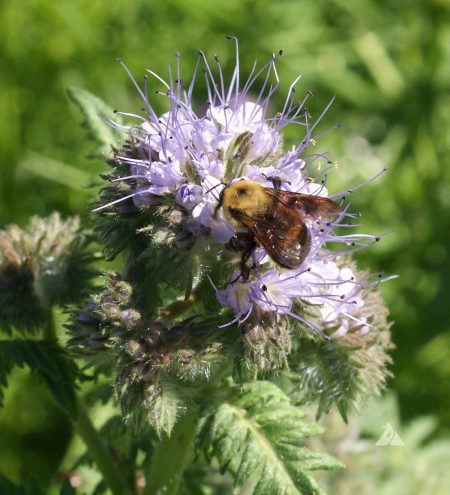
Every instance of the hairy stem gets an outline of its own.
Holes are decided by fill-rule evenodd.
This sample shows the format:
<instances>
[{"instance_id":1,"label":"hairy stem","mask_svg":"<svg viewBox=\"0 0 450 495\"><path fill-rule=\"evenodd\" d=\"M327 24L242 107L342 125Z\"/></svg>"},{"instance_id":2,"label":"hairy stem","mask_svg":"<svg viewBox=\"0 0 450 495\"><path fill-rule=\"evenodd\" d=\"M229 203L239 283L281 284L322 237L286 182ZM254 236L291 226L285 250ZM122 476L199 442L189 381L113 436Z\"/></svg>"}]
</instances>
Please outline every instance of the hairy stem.
<instances>
[{"instance_id":1,"label":"hairy stem","mask_svg":"<svg viewBox=\"0 0 450 495\"><path fill-rule=\"evenodd\" d=\"M146 487L142 495L176 495L178 492L183 473L193 454L193 446L197 416L197 410L191 409L182 416L175 425L170 437L166 437L159 442L156 446L149 471L147 476Z\"/></svg>"},{"instance_id":2,"label":"hairy stem","mask_svg":"<svg viewBox=\"0 0 450 495\"><path fill-rule=\"evenodd\" d=\"M113 495L126 495L131 493L131 492L106 446L102 438L93 425L83 402L78 398L78 414L77 418L74 422L75 429L85 444L89 453L103 477L105 483L111 491Z\"/></svg>"}]
</instances>

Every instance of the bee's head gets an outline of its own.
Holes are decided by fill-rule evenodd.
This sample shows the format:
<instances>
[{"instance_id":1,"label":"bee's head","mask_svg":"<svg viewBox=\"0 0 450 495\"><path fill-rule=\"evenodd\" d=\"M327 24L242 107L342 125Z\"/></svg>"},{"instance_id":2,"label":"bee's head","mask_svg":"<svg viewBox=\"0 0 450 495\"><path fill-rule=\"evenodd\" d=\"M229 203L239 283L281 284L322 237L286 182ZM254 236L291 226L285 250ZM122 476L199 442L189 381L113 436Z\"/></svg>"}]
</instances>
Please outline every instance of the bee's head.
<instances>
[{"instance_id":1,"label":"bee's head","mask_svg":"<svg viewBox=\"0 0 450 495\"><path fill-rule=\"evenodd\" d=\"M243 211L254 210L257 206L265 197L264 188L256 182L247 180L241 180L230 185L222 191L222 203L225 208L242 210Z\"/></svg>"}]
</instances>

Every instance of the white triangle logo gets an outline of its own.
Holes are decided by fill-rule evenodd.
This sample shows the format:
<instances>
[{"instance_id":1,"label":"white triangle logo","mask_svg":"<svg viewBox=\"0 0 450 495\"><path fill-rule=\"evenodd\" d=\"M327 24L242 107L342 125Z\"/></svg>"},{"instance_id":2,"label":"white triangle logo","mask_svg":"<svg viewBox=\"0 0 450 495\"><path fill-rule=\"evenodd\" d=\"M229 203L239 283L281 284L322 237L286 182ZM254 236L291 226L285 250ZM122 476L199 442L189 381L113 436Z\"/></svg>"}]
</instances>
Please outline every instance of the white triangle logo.
<instances>
[{"instance_id":1,"label":"white triangle logo","mask_svg":"<svg viewBox=\"0 0 450 495\"><path fill-rule=\"evenodd\" d=\"M389 422L384 425L384 430L382 434L375 444L377 446L404 446L405 444L397 432L394 428Z\"/></svg>"}]
</instances>

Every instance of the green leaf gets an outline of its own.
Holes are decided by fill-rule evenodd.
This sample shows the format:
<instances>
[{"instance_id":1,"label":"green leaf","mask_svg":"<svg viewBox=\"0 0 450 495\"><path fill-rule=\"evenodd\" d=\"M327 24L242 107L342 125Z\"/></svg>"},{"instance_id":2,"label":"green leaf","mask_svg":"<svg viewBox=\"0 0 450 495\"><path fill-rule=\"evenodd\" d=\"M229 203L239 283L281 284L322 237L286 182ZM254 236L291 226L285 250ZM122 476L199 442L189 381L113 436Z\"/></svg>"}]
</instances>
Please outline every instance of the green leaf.
<instances>
[{"instance_id":1,"label":"green leaf","mask_svg":"<svg viewBox=\"0 0 450 495\"><path fill-rule=\"evenodd\" d=\"M4 397L3 389L7 386L7 378L9 374L10 374L12 370L14 365L13 364L8 358L5 358L0 360L0 408L3 407L3 403Z\"/></svg>"},{"instance_id":2,"label":"green leaf","mask_svg":"<svg viewBox=\"0 0 450 495\"><path fill-rule=\"evenodd\" d=\"M67 91L70 98L80 109L85 119L82 125L88 131L88 135L96 144L94 148L89 152L88 156L92 158L104 158L109 155L113 146L117 146L121 136L120 132L104 121L114 116L114 121L121 125L122 120L109 106L100 99L84 89L73 87L69 87Z\"/></svg>"},{"instance_id":3,"label":"green leaf","mask_svg":"<svg viewBox=\"0 0 450 495\"><path fill-rule=\"evenodd\" d=\"M148 412L148 421L155 430L158 436L161 437L164 432L169 436L177 418L179 403L178 396L172 388L166 384L159 384L158 391L146 404Z\"/></svg>"},{"instance_id":4,"label":"green leaf","mask_svg":"<svg viewBox=\"0 0 450 495\"><path fill-rule=\"evenodd\" d=\"M26 366L36 373L44 382L53 396L60 406L68 412L72 417L76 417L75 378L77 374L77 369L73 361L69 359L65 353L56 343L49 341L19 340L4 340L0 342L0 357L1 369L3 366L3 362L12 363L22 368Z\"/></svg>"},{"instance_id":5,"label":"green leaf","mask_svg":"<svg viewBox=\"0 0 450 495\"><path fill-rule=\"evenodd\" d=\"M129 375L133 367L122 372L117 381L116 387L126 422L130 425L137 434L140 434L150 426L160 438L165 432L169 437L177 418L180 406L180 393L172 383L164 377L155 378L154 383L147 383L142 380Z\"/></svg>"},{"instance_id":6,"label":"green leaf","mask_svg":"<svg viewBox=\"0 0 450 495\"><path fill-rule=\"evenodd\" d=\"M322 431L319 426L306 420L303 412L292 404L284 392L271 382L259 381L239 387L232 387L229 401L211 407L200 422L199 431L200 442L207 458L217 457L222 471L229 471L234 477L236 491L251 480L256 483L252 491L253 495L296 495L300 494L315 495L324 493L307 471L336 469L342 467L341 463L330 455L313 452L302 443L306 438L319 435Z\"/></svg>"}]
</instances>

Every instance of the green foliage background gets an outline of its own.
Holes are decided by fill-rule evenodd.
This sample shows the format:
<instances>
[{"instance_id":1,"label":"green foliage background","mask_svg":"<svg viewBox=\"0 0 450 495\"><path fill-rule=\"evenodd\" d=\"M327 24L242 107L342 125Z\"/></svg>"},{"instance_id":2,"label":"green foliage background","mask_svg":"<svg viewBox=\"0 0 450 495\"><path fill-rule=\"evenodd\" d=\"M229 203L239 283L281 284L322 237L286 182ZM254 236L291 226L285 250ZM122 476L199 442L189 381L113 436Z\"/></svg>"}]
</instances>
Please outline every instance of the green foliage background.
<instances>
[{"instance_id":1,"label":"green foliage background","mask_svg":"<svg viewBox=\"0 0 450 495\"><path fill-rule=\"evenodd\" d=\"M355 193L353 209L363 211L363 230L375 233L392 232L382 242L359 257L360 265L401 275L383 289L395 323L393 333L396 344L393 387L399 397L402 420L407 422L420 415L435 415L442 435L450 429L450 396L447 389L450 378L450 325L448 314L450 271L447 249L450 238L450 168L447 162L450 145L450 8L447 0L378 0L278 0L229 0L225 3L212 0L124 1L46 0L2 0L0 12L0 227L13 222L23 225L32 214L47 215L54 210L87 218L88 204L95 194L95 178L103 164L85 158L89 148L77 108L68 101L66 87L78 86L97 94L112 107L131 112L142 106L132 85L114 59L121 56L140 81L147 67L165 76L169 61L174 62L174 51L181 51L185 79L189 78L200 48L211 58L218 52L229 74L234 61L233 47L224 35L235 34L240 40L243 75L248 74L255 58L263 63L272 51L285 50L278 64L281 86L272 106L274 112L281 107L290 84L299 72L304 75L298 88L299 95L312 90L311 114L316 117L334 94L336 99L321 128L341 123L344 127L321 138L317 149L330 150L341 166L329 179L328 187L333 193L368 179L386 164L391 168L381 179ZM46 396L39 396L19 372L6 399L6 408L0 415L0 427L9 441L29 454L43 430L53 439L57 417L62 431L66 425ZM17 477L23 475L26 466L0 447L0 472L3 467ZM48 462L32 460L35 472L50 470L62 447L48 443ZM299 137L295 128L289 134L288 141ZM35 416L26 410L37 406Z\"/></svg>"}]
</instances>

